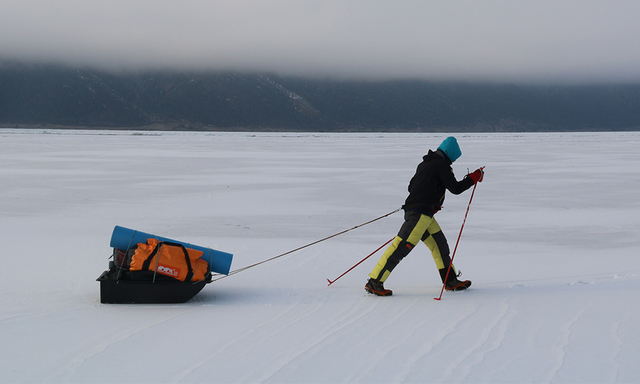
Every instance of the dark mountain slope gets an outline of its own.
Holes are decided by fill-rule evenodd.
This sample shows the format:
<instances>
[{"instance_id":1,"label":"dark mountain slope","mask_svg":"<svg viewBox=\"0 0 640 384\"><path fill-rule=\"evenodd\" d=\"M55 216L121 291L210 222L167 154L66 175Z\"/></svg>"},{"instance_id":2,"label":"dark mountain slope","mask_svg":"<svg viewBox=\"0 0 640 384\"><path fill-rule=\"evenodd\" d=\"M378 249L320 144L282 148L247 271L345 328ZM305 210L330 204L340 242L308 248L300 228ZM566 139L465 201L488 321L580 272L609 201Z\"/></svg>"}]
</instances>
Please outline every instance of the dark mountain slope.
<instances>
[{"instance_id":1,"label":"dark mountain slope","mask_svg":"<svg viewBox=\"0 0 640 384\"><path fill-rule=\"evenodd\" d=\"M223 129L271 130L390 130L431 131L451 130L468 131L579 130L627 130L640 128L640 84L624 85L562 86L525 86L494 84L440 83L421 81L350 81L286 78L263 74L184 72L152 72L116 74L94 70L4 63L0 67L0 124L4 126L51 126L117 128L122 127L193 130Z\"/></svg>"}]
</instances>

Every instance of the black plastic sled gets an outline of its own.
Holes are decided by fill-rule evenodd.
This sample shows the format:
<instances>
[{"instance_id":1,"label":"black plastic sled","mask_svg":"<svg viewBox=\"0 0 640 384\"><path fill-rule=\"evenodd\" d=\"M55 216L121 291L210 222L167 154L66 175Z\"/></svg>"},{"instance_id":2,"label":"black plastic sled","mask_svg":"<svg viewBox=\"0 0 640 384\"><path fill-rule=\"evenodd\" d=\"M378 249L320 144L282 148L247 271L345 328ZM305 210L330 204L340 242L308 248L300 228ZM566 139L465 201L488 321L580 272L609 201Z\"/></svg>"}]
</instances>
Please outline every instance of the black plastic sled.
<instances>
[{"instance_id":1,"label":"black plastic sled","mask_svg":"<svg viewBox=\"0 0 640 384\"><path fill-rule=\"evenodd\" d=\"M201 291L205 285L211 282L211 275L209 272L205 280L194 282L184 282L173 279L157 274L152 271L142 271L119 273L118 267L113 267L108 270L103 272L97 279L100 283L100 299L101 303L121 304L132 303L142 304L161 303L183 303L188 301Z\"/></svg>"},{"instance_id":2,"label":"black plastic sled","mask_svg":"<svg viewBox=\"0 0 640 384\"><path fill-rule=\"evenodd\" d=\"M228 253L177 241L118 226L115 226L110 243L113 249L108 271L104 271L97 279L100 284L100 303L183 303L188 301L201 291L205 285L212 282L212 272L228 275L233 255Z\"/></svg>"}]
</instances>

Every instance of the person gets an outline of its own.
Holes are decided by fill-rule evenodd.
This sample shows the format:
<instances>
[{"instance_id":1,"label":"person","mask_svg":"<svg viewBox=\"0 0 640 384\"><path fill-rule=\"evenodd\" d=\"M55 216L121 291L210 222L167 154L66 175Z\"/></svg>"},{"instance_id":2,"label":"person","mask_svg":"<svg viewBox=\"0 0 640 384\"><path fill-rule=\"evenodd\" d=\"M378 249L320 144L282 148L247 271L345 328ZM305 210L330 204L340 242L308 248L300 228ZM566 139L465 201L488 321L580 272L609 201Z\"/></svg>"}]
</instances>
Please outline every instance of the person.
<instances>
[{"instance_id":1,"label":"person","mask_svg":"<svg viewBox=\"0 0 640 384\"><path fill-rule=\"evenodd\" d=\"M446 290L455 291L468 289L472 282L468 280L460 281L452 264L447 278L447 272L451 262L447 240L434 216L442 207L447 189L457 196L483 180L484 172L482 167L467 175L461 180L457 182L451 166L462 154L461 150L455 137L447 137L435 151L429 150L428 154L424 156L408 186L409 194L402 208L405 212L404 221L397 235L392 243L381 257L371 273L364 289L369 293L381 296L392 296L392 291L384 288L383 284L400 261L409 254L414 247L421 241L427 245L431 252Z\"/></svg>"}]
</instances>

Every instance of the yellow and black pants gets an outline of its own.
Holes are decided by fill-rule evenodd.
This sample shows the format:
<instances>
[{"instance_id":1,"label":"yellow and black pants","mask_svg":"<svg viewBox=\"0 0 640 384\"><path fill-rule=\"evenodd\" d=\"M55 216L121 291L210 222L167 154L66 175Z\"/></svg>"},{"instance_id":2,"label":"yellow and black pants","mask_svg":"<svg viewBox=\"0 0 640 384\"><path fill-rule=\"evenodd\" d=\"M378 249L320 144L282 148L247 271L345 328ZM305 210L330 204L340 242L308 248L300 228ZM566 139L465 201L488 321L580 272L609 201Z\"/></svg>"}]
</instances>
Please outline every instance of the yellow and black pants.
<instances>
[{"instance_id":1,"label":"yellow and black pants","mask_svg":"<svg viewBox=\"0 0 640 384\"><path fill-rule=\"evenodd\" d=\"M437 222L434 217L428 216L415 211L405 211L405 221L400 229L398 234L382 256L369 276L374 279L384 282L400 261L421 241L425 243L430 250L444 284L447 269L451 261L449 256L450 250L446 239ZM456 277L455 269L452 267L449 278Z\"/></svg>"}]
</instances>

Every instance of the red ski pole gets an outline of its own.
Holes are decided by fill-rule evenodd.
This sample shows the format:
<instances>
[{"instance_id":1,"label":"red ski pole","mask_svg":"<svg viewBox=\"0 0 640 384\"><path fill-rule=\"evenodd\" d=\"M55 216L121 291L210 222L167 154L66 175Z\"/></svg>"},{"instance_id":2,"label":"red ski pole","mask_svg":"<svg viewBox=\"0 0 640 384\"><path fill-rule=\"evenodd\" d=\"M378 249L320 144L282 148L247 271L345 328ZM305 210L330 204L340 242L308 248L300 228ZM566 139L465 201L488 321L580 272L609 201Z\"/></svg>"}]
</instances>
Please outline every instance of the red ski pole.
<instances>
[{"instance_id":1,"label":"red ski pole","mask_svg":"<svg viewBox=\"0 0 640 384\"><path fill-rule=\"evenodd\" d=\"M391 242L395 237L385 243L367 256L359 262L345 272L341 275L332 281L328 279L326 280L329 282L328 287L340 278L345 275L363 262L371 256L377 252Z\"/></svg>"},{"instance_id":2,"label":"red ski pole","mask_svg":"<svg viewBox=\"0 0 640 384\"><path fill-rule=\"evenodd\" d=\"M476 182L473 188L469 203L466 211L462 225L457 239L447 272L445 278L441 291L439 298L434 298L434 300L441 300L449 274L451 270L458 245L467 217L469 210L475 191L477 184Z\"/></svg>"}]
</instances>

